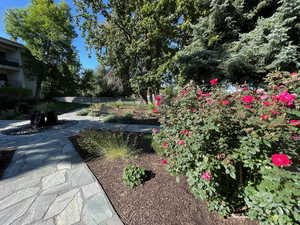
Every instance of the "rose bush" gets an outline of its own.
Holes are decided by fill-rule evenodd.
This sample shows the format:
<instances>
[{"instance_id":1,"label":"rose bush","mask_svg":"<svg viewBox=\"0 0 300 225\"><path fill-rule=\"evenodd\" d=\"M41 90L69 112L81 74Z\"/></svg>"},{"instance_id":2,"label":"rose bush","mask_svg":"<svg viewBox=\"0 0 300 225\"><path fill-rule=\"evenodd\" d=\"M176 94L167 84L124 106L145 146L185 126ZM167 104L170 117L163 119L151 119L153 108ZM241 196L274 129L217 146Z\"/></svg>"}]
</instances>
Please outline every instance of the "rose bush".
<instances>
[{"instance_id":1,"label":"rose bush","mask_svg":"<svg viewBox=\"0 0 300 225\"><path fill-rule=\"evenodd\" d=\"M161 104L159 110L162 116L161 121L163 129L154 135L154 141L160 148L160 153L167 162L166 169L174 176L185 175L192 193L197 197L207 201L209 208L216 211L225 216L236 212L247 213L253 218L261 219L263 213L265 217L272 217L272 208L267 211L261 210L265 206L253 208L256 199L248 195L255 192L249 188L254 188L258 194L262 192L259 187L264 186L265 178L268 174L263 168L273 168L277 171L292 168L298 168L299 145L300 128L298 112L299 106L299 99L300 75L285 73L275 73L267 76L266 81L266 89L260 89L256 90L247 86L237 87L235 92L230 92L220 84L217 79L212 80L208 87L199 87L191 83L184 87L169 105ZM289 220L299 222L299 207L296 212L287 216ZM286 224L279 220L272 220L274 224ZM279 188L276 191L278 195L285 191ZM286 173L282 172L277 175L284 177ZM291 182L291 178L285 178L286 182ZM296 202L300 200L300 196L296 195ZM274 170L267 170L272 174ZM296 185L300 189L299 181Z\"/></svg>"}]
</instances>

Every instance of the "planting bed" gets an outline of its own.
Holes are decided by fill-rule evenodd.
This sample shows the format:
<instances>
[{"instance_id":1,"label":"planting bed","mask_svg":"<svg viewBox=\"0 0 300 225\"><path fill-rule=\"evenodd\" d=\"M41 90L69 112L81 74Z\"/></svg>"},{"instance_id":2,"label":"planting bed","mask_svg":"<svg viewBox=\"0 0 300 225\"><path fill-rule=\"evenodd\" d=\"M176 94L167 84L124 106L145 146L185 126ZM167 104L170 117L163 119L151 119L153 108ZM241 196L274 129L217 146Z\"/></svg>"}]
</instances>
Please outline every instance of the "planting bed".
<instances>
[{"instance_id":1,"label":"planting bed","mask_svg":"<svg viewBox=\"0 0 300 225\"><path fill-rule=\"evenodd\" d=\"M122 159L108 160L100 157L91 159L90 155L85 153L79 146L77 142L79 136L71 137L71 139L77 150L84 159L88 159L87 164L102 186L125 225L255 225L259 224L244 218L223 218L216 213L208 211L205 202L197 199L189 192L186 181L182 177L180 183L176 183L176 178L169 175L165 170L162 164L162 160L151 148L149 144L149 139L139 143L144 148L142 152L135 157L126 160ZM131 164L143 167L153 173L152 179L148 180L142 185L132 189L125 185L122 180L123 169Z\"/></svg>"}]
</instances>

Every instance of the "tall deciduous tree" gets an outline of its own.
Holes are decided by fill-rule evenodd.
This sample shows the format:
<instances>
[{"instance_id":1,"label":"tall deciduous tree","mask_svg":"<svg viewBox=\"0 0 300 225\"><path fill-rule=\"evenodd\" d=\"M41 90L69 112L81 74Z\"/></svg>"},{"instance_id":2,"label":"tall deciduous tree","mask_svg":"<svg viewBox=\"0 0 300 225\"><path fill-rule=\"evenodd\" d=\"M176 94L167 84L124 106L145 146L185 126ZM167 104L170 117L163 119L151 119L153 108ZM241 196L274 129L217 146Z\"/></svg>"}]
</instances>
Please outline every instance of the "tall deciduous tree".
<instances>
[{"instance_id":1,"label":"tall deciduous tree","mask_svg":"<svg viewBox=\"0 0 300 225\"><path fill-rule=\"evenodd\" d=\"M72 45L72 41L76 36L72 23L72 19L68 5L64 2L57 4L52 0L32 0L32 2L28 7L20 9L9 9L6 13L5 20L7 33L15 40L20 39L25 42L27 47L36 60L46 65L47 69L37 75L37 83L36 96L37 98L40 94L42 83L47 80L55 73L59 71L63 74L66 74L73 70L69 65L77 66L78 64L76 53Z\"/></svg>"},{"instance_id":2,"label":"tall deciduous tree","mask_svg":"<svg viewBox=\"0 0 300 225\"><path fill-rule=\"evenodd\" d=\"M172 58L178 50L182 48L188 42L191 37L191 25L197 22L198 16L204 13L201 9L210 1L202 0L158 0L154 1L144 0L114 0L104 1L74 0L79 12L78 22L90 47L96 49L100 63L111 69L110 74L123 80L124 87L129 86L137 93L145 99L147 91L154 93L158 91L167 74L171 74L173 69Z\"/></svg>"}]
</instances>

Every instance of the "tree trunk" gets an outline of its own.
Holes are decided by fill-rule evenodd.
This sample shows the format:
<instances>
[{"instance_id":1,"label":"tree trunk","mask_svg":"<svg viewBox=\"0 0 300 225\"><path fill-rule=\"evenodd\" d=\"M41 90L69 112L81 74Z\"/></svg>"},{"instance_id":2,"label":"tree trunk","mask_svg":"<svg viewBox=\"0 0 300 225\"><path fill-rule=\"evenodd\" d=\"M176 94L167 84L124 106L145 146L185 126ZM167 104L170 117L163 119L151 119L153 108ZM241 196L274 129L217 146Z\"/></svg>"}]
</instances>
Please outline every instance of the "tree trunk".
<instances>
[{"instance_id":1,"label":"tree trunk","mask_svg":"<svg viewBox=\"0 0 300 225\"><path fill-rule=\"evenodd\" d=\"M41 90L42 81L39 75L37 78L36 88L35 95L35 99L37 102L40 98Z\"/></svg>"}]
</instances>

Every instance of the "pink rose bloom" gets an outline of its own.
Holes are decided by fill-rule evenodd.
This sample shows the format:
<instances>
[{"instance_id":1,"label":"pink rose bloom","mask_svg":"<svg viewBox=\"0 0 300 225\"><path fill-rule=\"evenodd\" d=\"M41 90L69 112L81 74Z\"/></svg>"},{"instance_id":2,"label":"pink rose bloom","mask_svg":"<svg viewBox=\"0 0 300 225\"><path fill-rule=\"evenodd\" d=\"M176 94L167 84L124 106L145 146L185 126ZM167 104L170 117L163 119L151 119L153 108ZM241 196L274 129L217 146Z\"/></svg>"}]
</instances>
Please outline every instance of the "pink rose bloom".
<instances>
[{"instance_id":1,"label":"pink rose bloom","mask_svg":"<svg viewBox=\"0 0 300 225\"><path fill-rule=\"evenodd\" d=\"M266 101L262 103L264 104L263 105L267 106L271 106L273 104L270 102Z\"/></svg>"},{"instance_id":2,"label":"pink rose bloom","mask_svg":"<svg viewBox=\"0 0 300 225\"><path fill-rule=\"evenodd\" d=\"M295 102L296 96L295 94L290 94L287 92L283 92L278 95L278 99L280 102L285 104L289 106L293 105L294 100Z\"/></svg>"},{"instance_id":3,"label":"pink rose bloom","mask_svg":"<svg viewBox=\"0 0 300 225\"><path fill-rule=\"evenodd\" d=\"M154 128L153 127L152 132L154 135L159 133L159 129Z\"/></svg>"},{"instance_id":4,"label":"pink rose bloom","mask_svg":"<svg viewBox=\"0 0 300 225\"><path fill-rule=\"evenodd\" d=\"M230 101L226 100L222 100L222 102L221 100L222 104L226 105L230 104Z\"/></svg>"},{"instance_id":5,"label":"pink rose bloom","mask_svg":"<svg viewBox=\"0 0 300 225\"><path fill-rule=\"evenodd\" d=\"M259 98L262 100L263 100L267 99L271 97L270 95L263 95Z\"/></svg>"},{"instance_id":6,"label":"pink rose bloom","mask_svg":"<svg viewBox=\"0 0 300 225\"><path fill-rule=\"evenodd\" d=\"M252 105L244 105L244 108L249 109L253 108L252 107Z\"/></svg>"},{"instance_id":7,"label":"pink rose bloom","mask_svg":"<svg viewBox=\"0 0 300 225\"><path fill-rule=\"evenodd\" d=\"M265 90L263 89L257 89L256 92L257 94L261 94L265 93Z\"/></svg>"},{"instance_id":8,"label":"pink rose bloom","mask_svg":"<svg viewBox=\"0 0 300 225\"><path fill-rule=\"evenodd\" d=\"M213 85L219 84L218 83L218 78L210 80L210 84Z\"/></svg>"},{"instance_id":9,"label":"pink rose bloom","mask_svg":"<svg viewBox=\"0 0 300 225\"><path fill-rule=\"evenodd\" d=\"M250 89L246 87L243 87L242 90L244 91L248 91Z\"/></svg>"},{"instance_id":10,"label":"pink rose bloom","mask_svg":"<svg viewBox=\"0 0 300 225\"><path fill-rule=\"evenodd\" d=\"M186 144L184 140L179 140L178 143L180 145L185 145Z\"/></svg>"},{"instance_id":11,"label":"pink rose bloom","mask_svg":"<svg viewBox=\"0 0 300 225\"><path fill-rule=\"evenodd\" d=\"M167 165L168 161L167 163L167 160L162 160L162 164L165 165Z\"/></svg>"},{"instance_id":12,"label":"pink rose bloom","mask_svg":"<svg viewBox=\"0 0 300 225\"><path fill-rule=\"evenodd\" d=\"M163 142L165 143L162 143L162 147L167 148L168 148L169 144L167 142Z\"/></svg>"},{"instance_id":13,"label":"pink rose bloom","mask_svg":"<svg viewBox=\"0 0 300 225\"><path fill-rule=\"evenodd\" d=\"M285 154L273 154L272 157L272 163L276 166L288 166L292 164L292 163L291 159L290 161L287 155Z\"/></svg>"},{"instance_id":14,"label":"pink rose bloom","mask_svg":"<svg viewBox=\"0 0 300 225\"><path fill-rule=\"evenodd\" d=\"M246 103L250 103L254 101L256 99L252 96L244 96L242 99L243 102Z\"/></svg>"},{"instance_id":15,"label":"pink rose bloom","mask_svg":"<svg viewBox=\"0 0 300 225\"><path fill-rule=\"evenodd\" d=\"M297 76L299 74L297 72L293 72L289 75L293 76Z\"/></svg>"},{"instance_id":16,"label":"pink rose bloom","mask_svg":"<svg viewBox=\"0 0 300 225\"><path fill-rule=\"evenodd\" d=\"M292 138L292 139L296 141L300 139L300 136L296 135L294 135L290 137Z\"/></svg>"},{"instance_id":17,"label":"pink rose bloom","mask_svg":"<svg viewBox=\"0 0 300 225\"><path fill-rule=\"evenodd\" d=\"M192 113L193 112L197 111L197 108L191 108Z\"/></svg>"},{"instance_id":18,"label":"pink rose bloom","mask_svg":"<svg viewBox=\"0 0 300 225\"><path fill-rule=\"evenodd\" d=\"M265 115L261 115L260 118L264 120L268 120L269 118L269 116L264 114Z\"/></svg>"},{"instance_id":19,"label":"pink rose bloom","mask_svg":"<svg viewBox=\"0 0 300 225\"><path fill-rule=\"evenodd\" d=\"M294 126L300 126L300 121L296 120L290 120L290 122L289 123Z\"/></svg>"},{"instance_id":20,"label":"pink rose bloom","mask_svg":"<svg viewBox=\"0 0 300 225\"><path fill-rule=\"evenodd\" d=\"M212 177L209 172L205 171L207 172L205 172L201 175L201 179L202 178L209 181L210 179L211 181Z\"/></svg>"}]
</instances>

